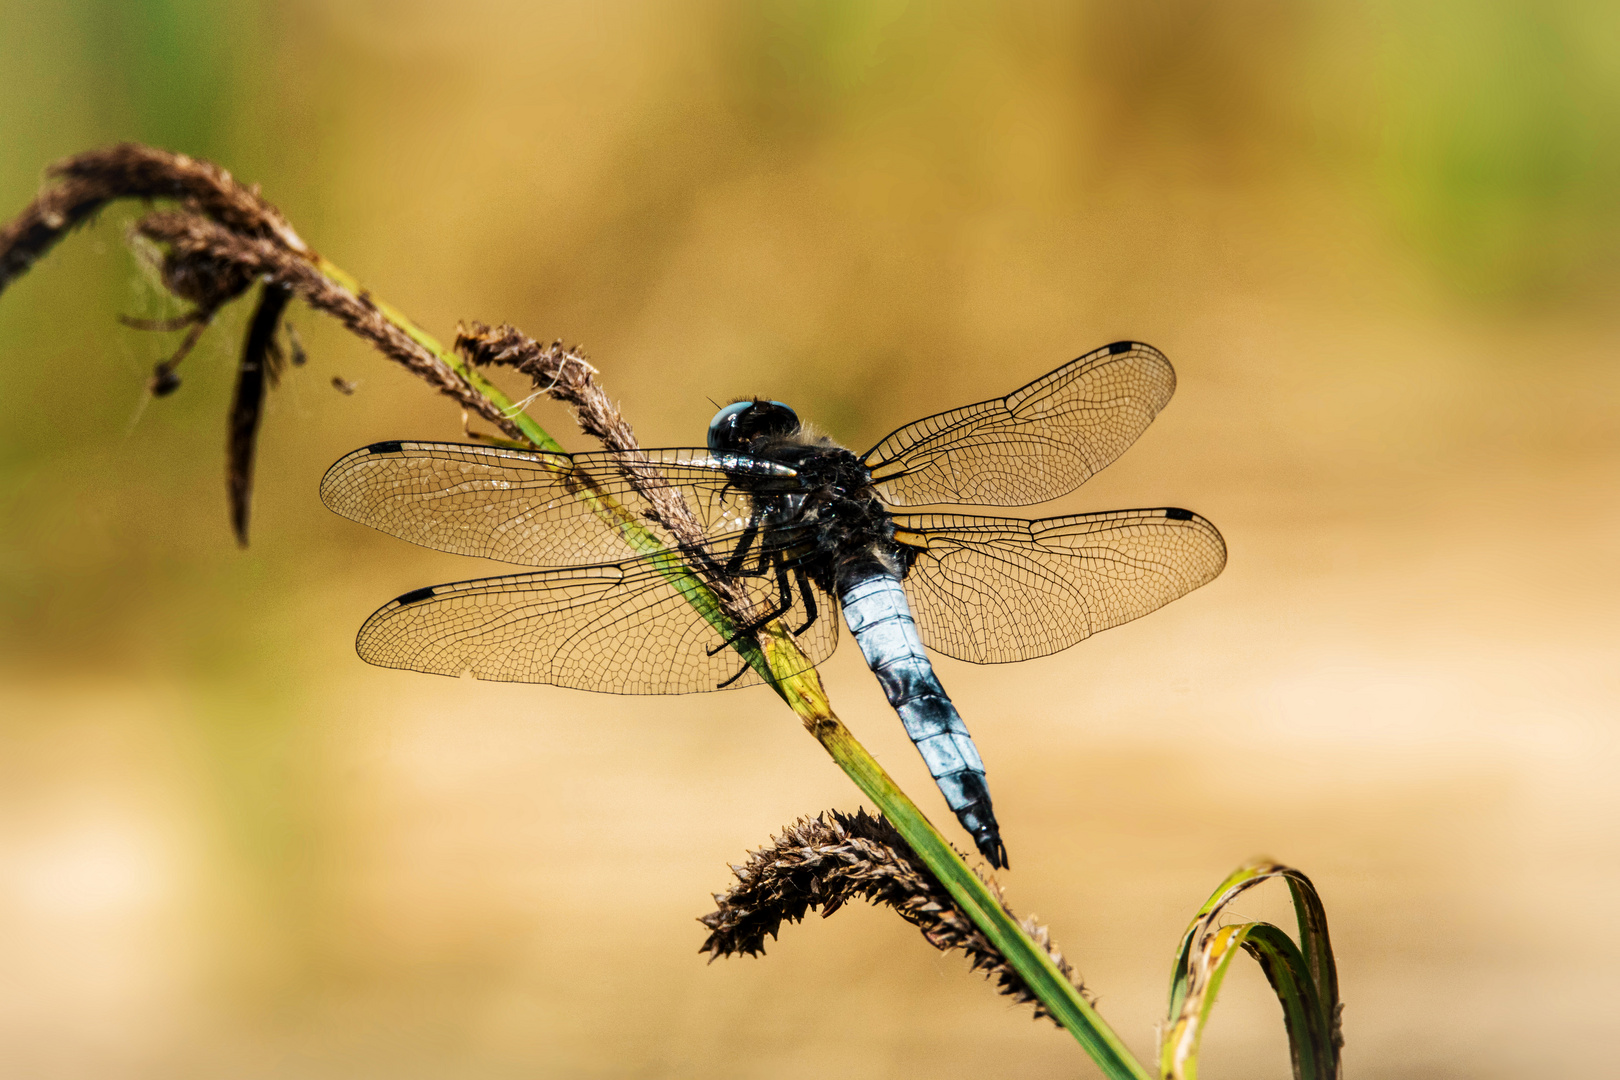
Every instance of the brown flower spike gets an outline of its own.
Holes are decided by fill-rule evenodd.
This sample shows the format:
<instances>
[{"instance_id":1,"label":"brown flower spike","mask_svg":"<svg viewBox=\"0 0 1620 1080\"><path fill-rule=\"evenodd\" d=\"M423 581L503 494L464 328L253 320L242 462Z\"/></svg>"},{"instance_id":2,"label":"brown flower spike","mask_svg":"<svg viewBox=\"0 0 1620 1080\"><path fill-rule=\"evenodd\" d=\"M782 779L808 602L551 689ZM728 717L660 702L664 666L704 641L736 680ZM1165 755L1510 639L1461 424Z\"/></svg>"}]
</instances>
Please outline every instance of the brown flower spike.
<instances>
[{"instance_id":1,"label":"brown flower spike","mask_svg":"<svg viewBox=\"0 0 1620 1080\"><path fill-rule=\"evenodd\" d=\"M736 954L761 955L767 935L775 939L783 921L797 922L818 907L825 919L854 898L885 905L919 928L929 943L942 951L962 950L974 970L983 970L998 992L1021 1003L1034 1003L1036 1017L1051 1016L994 945L960 909L887 820L859 811L852 815L833 810L788 826L767 846L750 853L746 864L732 867L738 883L716 896L717 910L699 919L712 932L699 951L711 954L711 960ZM1027 918L1020 925L1047 951L1060 971L1094 1004L1094 1000L1049 938L1046 928ZM999 886L985 878L1000 901Z\"/></svg>"}]
</instances>

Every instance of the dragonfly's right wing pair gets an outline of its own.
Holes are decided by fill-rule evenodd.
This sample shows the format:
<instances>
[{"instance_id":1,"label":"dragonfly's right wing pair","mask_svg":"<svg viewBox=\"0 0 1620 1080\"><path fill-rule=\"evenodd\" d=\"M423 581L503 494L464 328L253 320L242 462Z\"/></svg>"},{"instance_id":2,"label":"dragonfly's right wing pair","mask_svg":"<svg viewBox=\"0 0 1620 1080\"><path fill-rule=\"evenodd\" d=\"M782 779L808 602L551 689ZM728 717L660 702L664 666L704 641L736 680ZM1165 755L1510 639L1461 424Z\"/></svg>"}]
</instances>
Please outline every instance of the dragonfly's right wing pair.
<instances>
[{"instance_id":1,"label":"dragonfly's right wing pair","mask_svg":"<svg viewBox=\"0 0 1620 1080\"><path fill-rule=\"evenodd\" d=\"M430 548L550 569L416 590L379 609L362 627L357 648L368 662L428 672L628 693L678 693L711 690L737 673L740 659L689 601L697 573L672 573L668 554L625 558L627 541L694 561L690 540L666 528L670 498L685 506L710 563L724 564L749 521L751 503L704 449L565 455L455 444L401 442L375 444L344 457L324 477L321 496L342 515ZM896 515L899 539L916 550L906 583L925 642L947 655L983 663L1045 656L1101 629L1138 617L1215 577L1225 560L1214 526L1184 510L1117 511L1035 521L943 515ZM1072 490L1129 446L1167 401L1175 383L1168 361L1148 346L1120 343L1084 356L1007 397L923 419L891 434L863 458L890 500L905 506L953 501L1006 506L1045 501ZM808 661L819 664L837 646L836 604L816 587L784 594L779 580L769 576L733 579L755 611L770 611L788 601L781 622L796 630ZM624 509L611 528L598 512L606 500ZM759 683L751 669L730 686Z\"/></svg>"}]
</instances>

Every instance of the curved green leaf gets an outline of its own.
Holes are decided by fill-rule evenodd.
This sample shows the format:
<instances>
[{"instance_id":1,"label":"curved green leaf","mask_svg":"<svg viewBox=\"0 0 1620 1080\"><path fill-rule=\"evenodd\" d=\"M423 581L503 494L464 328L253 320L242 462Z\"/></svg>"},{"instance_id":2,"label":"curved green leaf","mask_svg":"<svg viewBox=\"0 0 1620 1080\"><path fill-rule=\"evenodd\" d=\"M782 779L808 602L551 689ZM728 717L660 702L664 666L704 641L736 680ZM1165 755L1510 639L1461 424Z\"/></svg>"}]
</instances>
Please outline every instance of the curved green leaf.
<instances>
[{"instance_id":1,"label":"curved green leaf","mask_svg":"<svg viewBox=\"0 0 1620 1080\"><path fill-rule=\"evenodd\" d=\"M1340 1067L1340 1000L1325 911L1310 879L1298 870L1259 859L1236 870L1215 891L1194 917L1182 939L1171 981L1169 1023L1160 1046L1160 1071L1165 1080L1195 1080L1202 1035L1229 965L1240 949L1257 959L1282 1006L1296 1080L1336 1080ZM1240 894L1272 878L1283 878L1289 885L1298 923L1299 945L1273 924L1260 922L1218 926L1221 915Z\"/></svg>"}]
</instances>

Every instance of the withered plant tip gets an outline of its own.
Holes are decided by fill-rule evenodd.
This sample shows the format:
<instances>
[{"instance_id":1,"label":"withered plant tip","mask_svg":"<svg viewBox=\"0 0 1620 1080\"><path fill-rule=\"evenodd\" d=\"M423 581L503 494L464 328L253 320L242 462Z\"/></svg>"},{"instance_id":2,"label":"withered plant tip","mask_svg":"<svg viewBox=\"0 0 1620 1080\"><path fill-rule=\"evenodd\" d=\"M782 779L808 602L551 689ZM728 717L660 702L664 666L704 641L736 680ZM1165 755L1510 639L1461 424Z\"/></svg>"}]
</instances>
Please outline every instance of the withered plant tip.
<instances>
[{"instance_id":1,"label":"withered plant tip","mask_svg":"<svg viewBox=\"0 0 1620 1080\"><path fill-rule=\"evenodd\" d=\"M150 213L135 225L135 232L165 247L165 281L172 274L218 272L244 272L250 279L261 276L282 286L313 307L331 314L357 335L371 342L375 347L491 423L512 438L522 440L522 433L490 400L467 384L466 380L377 308L364 291L349 289L331 280L306 258L271 240L242 235L206 218L179 211L167 210Z\"/></svg>"},{"instance_id":2,"label":"withered plant tip","mask_svg":"<svg viewBox=\"0 0 1620 1080\"><path fill-rule=\"evenodd\" d=\"M405 325L380 309L366 290L353 285L321 260L255 186L243 185L215 164L137 144L124 144L67 158L50 167L39 195L19 216L0 229L0 291L70 231L110 201L125 198L175 200L179 208L152 210L133 225L131 234L159 249L158 270L166 289L195 306L184 317L162 323L130 320L149 329L189 328L175 354L157 365L149 387L155 397L171 393L181 385L174 369L225 304L241 296L257 279L265 282L267 298L280 292L334 316L345 326L520 445L531 445L517 422ZM577 349L541 345L507 325L493 331L477 323L458 337L457 348L473 365L508 366L532 377L538 390L572 406L584 431L625 456L622 467L652 505L651 513L682 542L700 542L701 529L678 493L666 485L639 451L632 430L593 379L595 371ZM227 485L237 539L245 539L253 450L269 362L278 311L262 302L244 346L235 401L229 416ZM719 602L740 620L747 621L740 597L719 586ZM302 350L294 343L294 364L302 360Z\"/></svg>"},{"instance_id":3,"label":"withered plant tip","mask_svg":"<svg viewBox=\"0 0 1620 1080\"><path fill-rule=\"evenodd\" d=\"M131 235L156 245L159 276L170 293L193 304L194 309L174 321L126 320L130 325L153 330L188 329L175 354L157 365L148 387L154 396L164 396L180 388L175 369L224 305L242 295L258 278L266 281L266 292L244 347L235 401L228 419L228 484L235 532L243 540L247 521L245 501L251 486L252 450L266 374L277 320L291 295L338 318L346 327L515 440L523 441L522 431L497 406L397 321L383 316L366 292L337 280L274 206L260 196L257 186L240 184L225 170L209 162L137 144L122 144L68 158L50 167L40 193L18 217L0 227L0 291L75 227L89 220L108 202L125 198L174 200L179 207L149 212L131 227ZM295 346L294 363L302 360L302 349Z\"/></svg>"},{"instance_id":4,"label":"withered plant tip","mask_svg":"<svg viewBox=\"0 0 1620 1080\"><path fill-rule=\"evenodd\" d=\"M239 233L278 240L285 248L308 256L312 254L275 207L261 197L256 185L241 185L226 170L210 162L133 143L125 143L64 159L46 169L47 182L33 202L16 218L0 228L0 291L75 227L92 218L104 204L121 198L175 199L190 212L206 216Z\"/></svg>"},{"instance_id":5,"label":"withered plant tip","mask_svg":"<svg viewBox=\"0 0 1620 1080\"><path fill-rule=\"evenodd\" d=\"M776 938L783 921L798 922L818 908L825 919L854 898L886 906L920 928L926 940L942 951L961 950L974 970L983 970L999 993L1035 1007L1035 1016L1052 1016L1004 957L964 913L887 820L861 810L852 815L833 810L788 826L767 847L751 852L743 865L733 867L737 884L714 897L719 908L698 920L712 931L700 950L715 958L740 954L762 955L766 936ZM1047 929L1029 918L1019 924L1045 950L1062 973L1093 1006L1096 1002L1052 943ZM981 876L1005 911L1011 915L994 880Z\"/></svg>"}]
</instances>

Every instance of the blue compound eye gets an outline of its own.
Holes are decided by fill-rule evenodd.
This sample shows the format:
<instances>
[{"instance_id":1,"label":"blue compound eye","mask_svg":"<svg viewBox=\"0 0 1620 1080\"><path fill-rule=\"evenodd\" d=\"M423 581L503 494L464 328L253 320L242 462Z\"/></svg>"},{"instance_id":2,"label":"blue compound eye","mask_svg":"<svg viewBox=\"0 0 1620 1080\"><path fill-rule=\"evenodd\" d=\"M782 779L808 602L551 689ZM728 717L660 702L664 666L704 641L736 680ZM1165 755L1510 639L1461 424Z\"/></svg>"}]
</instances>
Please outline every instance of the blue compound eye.
<instances>
[{"instance_id":1,"label":"blue compound eye","mask_svg":"<svg viewBox=\"0 0 1620 1080\"><path fill-rule=\"evenodd\" d=\"M723 448L720 444L736 422L736 418L743 412L753 407L753 401L739 401L723 407L713 418L708 428L708 444L711 450L719 450Z\"/></svg>"},{"instance_id":2,"label":"blue compound eye","mask_svg":"<svg viewBox=\"0 0 1620 1080\"><path fill-rule=\"evenodd\" d=\"M708 430L708 446L714 452L743 451L755 440L763 436L788 435L798 431L800 426L796 413L784 404L776 401L744 400L725 406L713 418Z\"/></svg>"}]
</instances>

